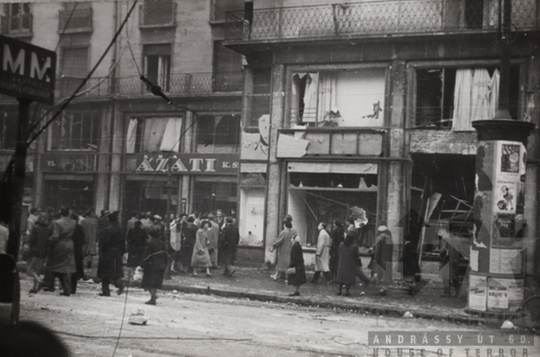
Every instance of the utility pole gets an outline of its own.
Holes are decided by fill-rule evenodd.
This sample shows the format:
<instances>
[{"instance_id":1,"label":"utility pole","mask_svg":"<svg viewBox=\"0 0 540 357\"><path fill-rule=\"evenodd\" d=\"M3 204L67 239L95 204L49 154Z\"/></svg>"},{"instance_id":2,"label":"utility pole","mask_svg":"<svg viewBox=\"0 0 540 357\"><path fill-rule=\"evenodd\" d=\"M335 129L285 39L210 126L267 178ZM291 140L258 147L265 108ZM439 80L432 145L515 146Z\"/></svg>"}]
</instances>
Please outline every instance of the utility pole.
<instances>
[{"instance_id":1,"label":"utility pole","mask_svg":"<svg viewBox=\"0 0 540 357\"><path fill-rule=\"evenodd\" d=\"M513 119L508 111L509 107L509 93L510 73L511 51L510 41L511 31L511 13L512 9L511 4L511 0L503 0L498 2L502 5L502 9L499 9L500 47L501 50L500 69L499 100L498 110L495 116L496 119Z\"/></svg>"}]
</instances>

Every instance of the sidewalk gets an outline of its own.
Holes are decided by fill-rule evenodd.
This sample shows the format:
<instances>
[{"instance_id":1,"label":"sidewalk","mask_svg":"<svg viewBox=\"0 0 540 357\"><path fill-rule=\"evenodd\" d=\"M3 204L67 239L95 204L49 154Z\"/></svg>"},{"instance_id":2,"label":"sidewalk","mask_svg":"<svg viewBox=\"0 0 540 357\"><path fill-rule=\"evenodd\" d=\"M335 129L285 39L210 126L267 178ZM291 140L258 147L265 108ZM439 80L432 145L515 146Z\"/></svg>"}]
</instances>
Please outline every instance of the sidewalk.
<instances>
[{"instance_id":1,"label":"sidewalk","mask_svg":"<svg viewBox=\"0 0 540 357\"><path fill-rule=\"evenodd\" d=\"M270 277L273 272L266 269L235 267L237 270L231 279L222 275L223 269L211 270L213 277L206 277L204 273L200 273L197 277L186 273L173 274L171 278L164 280L162 290L196 294L205 294L236 298L245 298L253 300L294 304L305 306L317 307L369 313L375 315L393 317L401 317L407 312L412 313L413 317L460 323L471 325L478 324L491 325L498 329L502 322L498 316L478 316L465 313L467 302L466 295L459 298L446 298L440 297L442 290L441 282L424 280L425 286L414 296L409 295L397 282L385 287L387 291L385 296L378 295L382 286L371 286L365 287L358 284L351 288L351 297L337 296L337 285L326 283L322 275L318 284L309 283L313 274L312 270L307 272L308 283L300 287L301 296L288 297L292 287L285 284L284 280L274 280ZM131 280L133 275L129 268L125 268L125 280L131 287L140 287L140 282ZM86 271L86 275L98 283L100 279L96 278L96 267ZM18 263L20 272L25 272L25 263Z\"/></svg>"}]
</instances>

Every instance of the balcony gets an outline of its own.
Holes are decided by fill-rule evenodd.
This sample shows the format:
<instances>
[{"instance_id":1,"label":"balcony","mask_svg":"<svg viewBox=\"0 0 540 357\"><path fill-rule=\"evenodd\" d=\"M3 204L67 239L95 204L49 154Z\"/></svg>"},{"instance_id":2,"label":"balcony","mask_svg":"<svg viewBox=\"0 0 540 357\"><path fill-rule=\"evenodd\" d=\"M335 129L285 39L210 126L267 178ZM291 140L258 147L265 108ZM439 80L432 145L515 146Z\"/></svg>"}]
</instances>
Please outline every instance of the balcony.
<instances>
[{"instance_id":1,"label":"balcony","mask_svg":"<svg viewBox=\"0 0 540 357\"><path fill-rule=\"evenodd\" d=\"M379 157L383 152L383 144L385 133L385 129L342 127L344 128L318 128L296 129L279 129L278 149L277 158L296 158L305 156L309 157L318 156L336 156L355 157L364 156ZM300 139L306 140L310 143L305 150L302 141Z\"/></svg>"},{"instance_id":2,"label":"balcony","mask_svg":"<svg viewBox=\"0 0 540 357\"><path fill-rule=\"evenodd\" d=\"M78 94L77 98L87 98L104 97L109 95L110 79L109 77L95 77L89 79L81 89ZM56 95L57 99L71 96L78 86L82 82L83 78L77 78L64 76L56 79Z\"/></svg>"},{"instance_id":3,"label":"balcony","mask_svg":"<svg viewBox=\"0 0 540 357\"><path fill-rule=\"evenodd\" d=\"M88 8L84 9L76 9L72 11L63 10L59 11L59 21L58 32L60 33L64 32L67 33L92 32L93 26L93 17L92 8Z\"/></svg>"},{"instance_id":4,"label":"balcony","mask_svg":"<svg viewBox=\"0 0 540 357\"><path fill-rule=\"evenodd\" d=\"M230 72L228 73L203 73L187 74L183 73L177 74L172 74L168 80L163 82L168 82L162 88L165 93L184 96L203 95L222 92L237 92L242 90L243 86L243 72ZM128 76L130 77L118 78L117 83L117 90L119 95L152 95L138 76Z\"/></svg>"},{"instance_id":5,"label":"balcony","mask_svg":"<svg viewBox=\"0 0 540 357\"><path fill-rule=\"evenodd\" d=\"M257 9L253 12L252 21L248 21L244 11L227 12L226 40L233 41L288 40L328 37L327 38L359 36L377 36L397 34L421 34L443 32L492 32L499 29L499 0L472 1L458 0L396 0L392 1L368 1L343 4ZM535 0L512 0L512 25L514 30L531 30L540 28L539 2Z\"/></svg>"},{"instance_id":6,"label":"balcony","mask_svg":"<svg viewBox=\"0 0 540 357\"><path fill-rule=\"evenodd\" d=\"M1 16L2 24L2 33L9 36L14 37L28 37L32 36L33 24L33 18L32 14L20 14L22 15L6 16Z\"/></svg>"},{"instance_id":7,"label":"balcony","mask_svg":"<svg viewBox=\"0 0 540 357\"><path fill-rule=\"evenodd\" d=\"M177 4L171 1L160 1L162 2L153 1L139 6L139 28L173 27L176 26L176 10Z\"/></svg>"}]
</instances>

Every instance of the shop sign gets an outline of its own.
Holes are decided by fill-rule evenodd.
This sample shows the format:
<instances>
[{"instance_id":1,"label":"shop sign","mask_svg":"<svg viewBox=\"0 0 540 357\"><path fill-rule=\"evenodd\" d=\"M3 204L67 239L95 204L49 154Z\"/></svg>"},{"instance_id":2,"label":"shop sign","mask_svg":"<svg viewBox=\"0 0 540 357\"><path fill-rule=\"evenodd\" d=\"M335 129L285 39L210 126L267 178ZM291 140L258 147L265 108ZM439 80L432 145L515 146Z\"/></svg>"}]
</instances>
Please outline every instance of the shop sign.
<instances>
[{"instance_id":1,"label":"shop sign","mask_svg":"<svg viewBox=\"0 0 540 357\"><path fill-rule=\"evenodd\" d=\"M134 171L139 172L161 172L166 173L168 172L186 174L225 174L227 173L234 174L238 173L239 165L239 156L232 154L173 154L169 155L159 154L147 154L137 157Z\"/></svg>"},{"instance_id":2,"label":"shop sign","mask_svg":"<svg viewBox=\"0 0 540 357\"><path fill-rule=\"evenodd\" d=\"M56 65L56 53L52 51L17 40L8 37L0 36L0 93L19 98L25 98L47 104L54 104L55 71Z\"/></svg>"},{"instance_id":3,"label":"shop sign","mask_svg":"<svg viewBox=\"0 0 540 357\"><path fill-rule=\"evenodd\" d=\"M56 153L54 154L41 154L41 169L45 172L93 172L97 171L97 154L85 154L63 153Z\"/></svg>"}]
</instances>

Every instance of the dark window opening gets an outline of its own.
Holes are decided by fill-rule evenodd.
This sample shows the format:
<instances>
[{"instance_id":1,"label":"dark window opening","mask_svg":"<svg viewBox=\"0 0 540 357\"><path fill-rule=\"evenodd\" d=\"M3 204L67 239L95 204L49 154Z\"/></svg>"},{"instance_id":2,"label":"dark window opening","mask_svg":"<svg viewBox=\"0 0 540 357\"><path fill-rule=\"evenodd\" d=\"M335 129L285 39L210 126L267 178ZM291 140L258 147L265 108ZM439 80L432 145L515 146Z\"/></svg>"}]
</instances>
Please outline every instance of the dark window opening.
<instances>
[{"instance_id":1,"label":"dark window opening","mask_svg":"<svg viewBox=\"0 0 540 357\"><path fill-rule=\"evenodd\" d=\"M94 151L98 149L99 134L100 112L96 111L92 112L78 112L64 111L61 116L54 121L49 130L48 150L64 150L87 151Z\"/></svg>"},{"instance_id":2,"label":"dark window opening","mask_svg":"<svg viewBox=\"0 0 540 357\"><path fill-rule=\"evenodd\" d=\"M197 152L202 153L235 153L238 151L239 143L239 138L240 124L239 115L201 115L197 121Z\"/></svg>"},{"instance_id":3,"label":"dark window opening","mask_svg":"<svg viewBox=\"0 0 540 357\"><path fill-rule=\"evenodd\" d=\"M88 70L88 47L76 47L72 48L66 47L68 48L62 48L61 55L62 56L61 63L61 68L60 91L63 96L69 96L76 90L81 83ZM85 90L84 86L81 90Z\"/></svg>"},{"instance_id":4,"label":"dark window opening","mask_svg":"<svg viewBox=\"0 0 540 357\"><path fill-rule=\"evenodd\" d=\"M65 2L64 5L64 10L60 11L59 16L59 31L63 31L65 29L66 31L73 30L81 30L85 29L92 30L92 6L91 2Z\"/></svg>"},{"instance_id":5,"label":"dark window opening","mask_svg":"<svg viewBox=\"0 0 540 357\"><path fill-rule=\"evenodd\" d=\"M415 126L419 127L442 128L456 128L456 119L469 121L492 118L498 106L499 69L495 67L486 67L482 68L444 68L416 69L416 76ZM513 118L518 118L519 91L519 80L520 66L511 66L510 73L510 81L509 112ZM486 83L481 96L474 96L475 79L477 75L483 78L479 83ZM457 101L456 96L465 95L465 93L471 94L469 102L463 102L459 96ZM462 126L458 130L473 130L470 124ZM489 98L483 101L479 98ZM468 112L464 114L466 107ZM477 117L479 115L484 117Z\"/></svg>"},{"instance_id":6,"label":"dark window opening","mask_svg":"<svg viewBox=\"0 0 540 357\"><path fill-rule=\"evenodd\" d=\"M15 149L16 144L17 140L17 136L18 112L8 112L4 111L0 113L0 149L4 150L8 150Z\"/></svg>"},{"instance_id":7,"label":"dark window opening","mask_svg":"<svg viewBox=\"0 0 540 357\"><path fill-rule=\"evenodd\" d=\"M223 46L221 41L216 41L214 44L214 62L213 85L213 90L216 92L241 91L243 87L242 62L242 55L239 53Z\"/></svg>"},{"instance_id":8,"label":"dark window opening","mask_svg":"<svg viewBox=\"0 0 540 357\"><path fill-rule=\"evenodd\" d=\"M44 207L54 207L56 208L64 206L70 208L75 212L81 214L92 208L94 205L94 195L95 193L94 182L90 180L78 180L49 181L45 181L44 188L45 193L44 202Z\"/></svg>"},{"instance_id":9,"label":"dark window opening","mask_svg":"<svg viewBox=\"0 0 540 357\"><path fill-rule=\"evenodd\" d=\"M14 34L21 33L27 33L32 31L32 20L31 7L30 3L13 3L11 4L5 4L4 13L7 15L3 17L3 31L6 33L10 33Z\"/></svg>"},{"instance_id":10,"label":"dark window opening","mask_svg":"<svg viewBox=\"0 0 540 357\"><path fill-rule=\"evenodd\" d=\"M147 0L140 8L140 26L151 26L174 25L176 17L176 4L171 0L162 0L158 1L152 0Z\"/></svg>"},{"instance_id":11,"label":"dark window opening","mask_svg":"<svg viewBox=\"0 0 540 357\"><path fill-rule=\"evenodd\" d=\"M218 209L220 209L227 214L236 210L237 193L237 186L236 182L201 182L194 182L193 206L193 210L203 215L214 212Z\"/></svg>"},{"instance_id":12,"label":"dark window opening","mask_svg":"<svg viewBox=\"0 0 540 357\"><path fill-rule=\"evenodd\" d=\"M143 49L144 53L145 67L145 76L153 83L161 87L163 91L169 91L171 61L171 47L168 43L163 45L145 45Z\"/></svg>"},{"instance_id":13,"label":"dark window opening","mask_svg":"<svg viewBox=\"0 0 540 357\"><path fill-rule=\"evenodd\" d=\"M259 118L264 115L270 113L270 102L271 80L271 69L269 68L252 69L253 79L253 89L252 93L247 93L248 99L250 102L250 107L251 113L246 113L246 127L258 127Z\"/></svg>"}]
</instances>

